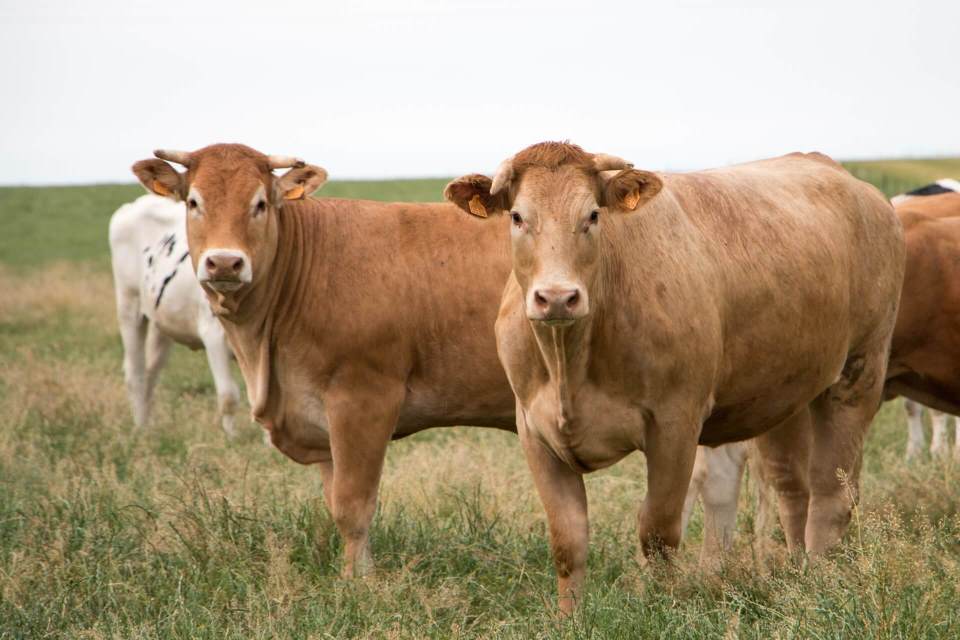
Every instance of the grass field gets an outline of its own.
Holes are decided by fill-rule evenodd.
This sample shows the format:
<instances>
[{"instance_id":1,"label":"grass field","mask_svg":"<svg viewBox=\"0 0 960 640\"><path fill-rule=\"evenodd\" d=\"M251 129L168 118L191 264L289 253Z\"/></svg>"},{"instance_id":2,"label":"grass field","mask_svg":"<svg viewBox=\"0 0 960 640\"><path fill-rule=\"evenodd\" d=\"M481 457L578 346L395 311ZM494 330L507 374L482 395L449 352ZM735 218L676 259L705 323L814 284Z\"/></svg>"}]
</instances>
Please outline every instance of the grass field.
<instances>
[{"instance_id":1,"label":"grass field","mask_svg":"<svg viewBox=\"0 0 960 640\"><path fill-rule=\"evenodd\" d=\"M779 541L755 540L747 533L754 513L746 494L737 549L719 573L702 573L696 566L701 521L695 516L689 539L671 567L638 565L635 514L644 492L644 457L635 454L609 470L588 476L592 529L589 577L582 609L572 620L559 621L553 616L554 578L543 517L515 439L511 434L463 428L427 432L391 445L372 540L378 570L370 578L348 581L338 578L339 539L320 499L319 474L263 446L252 423L238 442L226 442L214 419L214 390L202 354L176 348L162 379L151 430L134 433L125 397L106 243L106 224L114 208L142 193L139 187L0 188L0 638L420 638L424 637L667 638L955 638L960 636L960 465L945 460L904 464L905 427L899 402L883 407L867 443L861 502L845 544L828 559L808 567L787 560ZM901 190L960 173L960 160L852 164L852 170L888 189ZM427 181L331 183L322 194L392 199L438 200L444 180Z\"/></svg>"}]
</instances>

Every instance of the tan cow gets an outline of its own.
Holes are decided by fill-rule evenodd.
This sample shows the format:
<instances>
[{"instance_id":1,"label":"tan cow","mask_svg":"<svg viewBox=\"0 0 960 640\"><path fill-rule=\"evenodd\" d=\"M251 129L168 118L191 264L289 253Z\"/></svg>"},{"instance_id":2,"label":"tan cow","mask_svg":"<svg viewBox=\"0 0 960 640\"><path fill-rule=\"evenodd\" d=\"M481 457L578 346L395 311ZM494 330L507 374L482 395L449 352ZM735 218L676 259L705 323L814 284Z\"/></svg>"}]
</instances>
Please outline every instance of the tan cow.
<instances>
[{"instance_id":1,"label":"tan cow","mask_svg":"<svg viewBox=\"0 0 960 640\"><path fill-rule=\"evenodd\" d=\"M496 322L498 352L518 401L517 429L548 519L562 611L571 610L584 577L588 535L587 506L582 474L611 465L636 449L646 453L648 492L637 521L644 554L677 547L681 532L681 514L698 443L717 444L759 436L772 480L780 491L780 508L790 546L818 554L835 544L846 530L851 512L850 494L838 479L838 469L856 486L865 432L879 404L903 273L904 252L901 226L884 196L821 154L800 154L699 173L668 175L637 170L618 158L590 154L568 143L542 143L525 149L502 164L493 179L474 174L450 183L445 196L476 217L506 211L511 221L513 267ZM790 463L797 442L809 440L813 451L809 499L797 500L792 486L807 477Z\"/></svg>"},{"instance_id":2,"label":"tan cow","mask_svg":"<svg viewBox=\"0 0 960 640\"><path fill-rule=\"evenodd\" d=\"M960 251L960 194L934 190L936 183L910 193L923 197L894 197L895 210L903 225L906 248L906 266L898 317L895 325L887 374L885 399L905 395L911 443L917 438L916 429L922 430L918 406L911 399L946 413L960 414L960 268L956 265ZM705 530L701 558L703 564L715 563L731 543L735 526L740 479L751 447L744 441L713 448L701 447L697 454L694 477L686 501L685 522L698 493L702 492ZM946 455L946 415L938 412L933 418L935 453ZM792 463L803 467L807 464L808 446L797 447ZM954 444L954 458L960 461L960 436ZM758 477L758 488L762 494L766 489ZM808 491L801 482L796 489Z\"/></svg>"},{"instance_id":3,"label":"tan cow","mask_svg":"<svg viewBox=\"0 0 960 640\"><path fill-rule=\"evenodd\" d=\"M188 242L193 265L215 313L220 317L243 374L254 418L268 430L274 446L299 463L319 463L325 499L345 543L344 575L362 574L370 565L367 542L387 442L430 427L468 424L514 430L514 398L496 356L493 328L498 303L511 265L504 231L477 219L465 229L461 214L450 204L396 204L306 197L326 180L326 171L294 159L267 156L243 145L213 145L191 153L158 151L156 155L187 167L183 174L161 159L142 160L132 170L149 191L186 201ZM294 167L279 177L271 169Z\"/></svg>"}]
</instances>

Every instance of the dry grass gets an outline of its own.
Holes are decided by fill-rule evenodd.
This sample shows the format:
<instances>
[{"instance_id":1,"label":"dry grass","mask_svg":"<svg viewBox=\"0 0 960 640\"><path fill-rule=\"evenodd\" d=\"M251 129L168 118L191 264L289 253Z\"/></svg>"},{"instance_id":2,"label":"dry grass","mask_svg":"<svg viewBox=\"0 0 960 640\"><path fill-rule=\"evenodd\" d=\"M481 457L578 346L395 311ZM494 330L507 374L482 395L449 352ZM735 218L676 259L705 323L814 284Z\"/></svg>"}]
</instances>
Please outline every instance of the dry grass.
<instances>
[{"instance_id":1,"label":"dry grass","mask_svg":"<svg viewBox=\"0 0 960 640\"><path fill-rule=\"evenodd\" d=\"M216 424L213 392L202 355L178 349L161 383L154 427L143 434L133 431L123 388L109 274L56 264L27 277L0 271L0 355L5 363L0 378L0 637L492 637L596 637L643 636L794 637L798 636L951 637L957 632L956 597L960 588L960 520L956 507L959 468L949 463L903 464L903 422L896 406L884 408L870 441L863 485L864 502L846 545L833 557L814 566L797 566L776 542L771 557L761 557L758 541L745 534L719 574L703 574L696 566L700 520L694 519L691 541L670 567L636 564L635 515L644 491L642 455L588 478L592 525L591 578L580 616L562 624L551 613L553 582L542 513L513 435L478 429L437 430L395 443L389 452L373 543L379 570L369 579L342 582L337 576L340 543L320 498L318 474L262 446L254 427L240 443L226 443ZM754 509L746 497L742 525L750 523Z\"/></svg>"}]
</instances>

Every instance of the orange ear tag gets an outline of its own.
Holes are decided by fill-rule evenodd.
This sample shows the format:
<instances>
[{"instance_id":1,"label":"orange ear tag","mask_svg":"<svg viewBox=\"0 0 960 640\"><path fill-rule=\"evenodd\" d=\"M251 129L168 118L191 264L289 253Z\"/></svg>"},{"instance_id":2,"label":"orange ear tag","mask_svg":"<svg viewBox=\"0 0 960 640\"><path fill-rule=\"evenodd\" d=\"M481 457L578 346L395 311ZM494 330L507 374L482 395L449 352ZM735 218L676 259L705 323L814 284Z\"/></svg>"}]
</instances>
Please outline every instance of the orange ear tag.
<instances>
[{"instance_id":1,"label":"orange ear tag","mask_svg":"<svg viewBox=\"0 0 960 640\"><path fill-rule=\"evenodd\" d=\"M488 217L487 211L480 199L479 194L475 194L468 203L469 209L473 215L484 218Z\"/></svg>"},{"instance_id":2,"label":"orange ear tag","mask_svg":"<svg viewBox=\"0 0 960 640\"><path fill-rule=\"evenodd\" d=\"M154 180L152 184L152 189L156 194L164 196L169 196L171 193L170 189L157 180Z\"/></svg>"},{"instance_id":3,"label":"orange ear tag","mask_svg":"<svg viewBox=\"0 0 960 640\"><path fill-rule=\"evenodd\" d=\"M624 197L624 204L628 210L634 210L637 206L641 198L639 190L635 190L637 191L632 191Z\"/></svg>"},{"instance_id":4,"label":"orange ear tag","mask_svg":"<svg viewBox=\"0 0 960 640\"><path fill-rule=\"evenodd\" d=\"M302 185L298 185L290 190L286 192L283 196L285 200L294 200L302 198L304 194L305 189Z\"/></svg>"}]
</instances>

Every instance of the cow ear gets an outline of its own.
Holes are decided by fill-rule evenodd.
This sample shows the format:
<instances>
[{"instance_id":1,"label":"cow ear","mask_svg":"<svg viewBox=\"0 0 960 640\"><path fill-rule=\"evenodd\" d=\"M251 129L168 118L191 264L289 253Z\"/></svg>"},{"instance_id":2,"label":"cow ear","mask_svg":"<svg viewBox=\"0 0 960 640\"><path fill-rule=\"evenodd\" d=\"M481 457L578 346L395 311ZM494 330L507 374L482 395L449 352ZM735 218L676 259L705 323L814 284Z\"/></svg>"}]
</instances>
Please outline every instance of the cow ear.
<instances>
[{"instance_id":1,"label":"cow ear","mask_svg":"<svg viewBox=\"0 0 960 640\"><path fill-rule=\"evenodd\" d=\"M663 184L660 178L654 173L635 169L624 169L608 177L600 173L602 200L601 205L614 209L628 212L636 210L656 196L662 188Z\"/></svg>"},{"instance_id":2,"label":"cow ear","mask_svg":"<svg viewBox=\"0 0 960 640\"><path fill-rule=\"evenodd\" d=\"M502 212L508 208L504 192L496 194L490 194L493 182L490 177L480 174L471 174L457 179L449 183L444 190L444 198L466 212L478 217L485 218L492 214Z\"/></svg>"},{"instance_id":3,"label":"cow ear","mask_svg":"<svg viewBox=\"0 0 960 640\"><path fill-rule=\"evenodd\" d=\"M155 194L169 198L175 201L181 200L183 196L184 174L178 172L168 163L159 159L147 159L135 163L132 167L132 171L147 190Z\"/></svg>"},{"instance_id":4,"label":"cow ear","mask_svg":"<svg viewBox=\"0 0 960 640\"><path fill-rule=\"evenodd\" d=\"M305 165L300 167L289 170L274 181L274 202L279 203L285 200L297 200L302 199L312 194L326 182L328 175L326 169L313 165Z\"/></svg>"}]
</instances>

